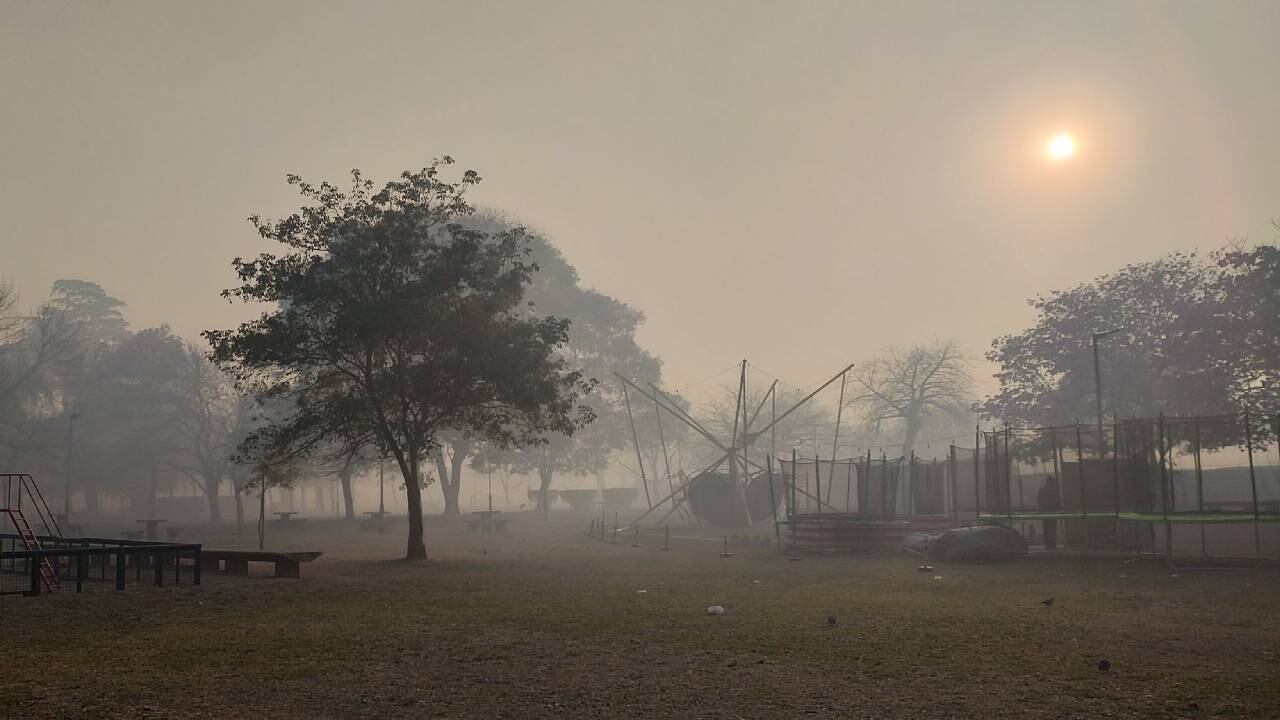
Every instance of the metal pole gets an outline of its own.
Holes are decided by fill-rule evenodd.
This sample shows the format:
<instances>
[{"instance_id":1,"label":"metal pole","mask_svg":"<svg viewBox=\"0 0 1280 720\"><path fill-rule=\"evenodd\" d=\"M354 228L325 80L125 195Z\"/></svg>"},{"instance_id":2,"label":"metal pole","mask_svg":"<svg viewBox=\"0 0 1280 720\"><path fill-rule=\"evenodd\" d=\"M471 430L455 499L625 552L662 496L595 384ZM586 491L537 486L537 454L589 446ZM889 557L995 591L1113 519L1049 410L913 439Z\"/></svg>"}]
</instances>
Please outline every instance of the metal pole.
<instances>
[{"instance_id":1,"label":"metal pole","mask_svg":"<svg viewBox=\"0 0 1280 720\"><path fill-rule=\"evenodd\" d=\"M265 511L267 487L267 477L264 469L261 476L262 486L260 496L259 538L259 550L264 550L265 532Z\"/></svg>"},{"instance_id":2,"label":"metal pole","mask_svg":"<svg viewBox=\"0 0 1280 720\"><path fill-rule=\"evenodd\" d=\"M385 460L380 458L379 467L379 533L384 533L385 504L384 503L384 472Z\"/></svg>"},{"instance_id":3,"label":"metal pole","mask_svg":"<svg viewBox=\"0 0 1280 720\"><path fill-rule=\"evenodd\" d=\"M861 474L858 480L859 504L859 516L867 517L870 510L869 505L868 497L870 490L870 486L872 459L872 451L868 449L867 454L865 475Z\"/></svg>"},{"instance_id":4,"label":"metal pole","mask_svg":"<svg viewBox=\"0 0 1280 720\"><path fill-rule=\"evenodd\" d=\"M1006 495L1005 497L1008 520L1011 526L1013 520L1011 483L1012 467L1012 459L1010 449L1010 443L1011 431L1007 423L1004 434L1005 438L1005 460L1004 465L1006 485Z\"/></svg>"},{"instance_id":5,"label":"metal pole","mask_svg":"<svg viewBox=\"0 0 1280 720\"><path fill-rule=\"evenodd\" d=\"M1204 502L1201 445L1201 438L1200 419L1197 415L1194 420L1194 462L1197 490L1197 511L1202 513L1204 509ZM1202 556L1207 557L1207 534L1205 524L1199 523L1202 551Z\"/></svg>"},{"instance_id":6,"label":"metal pole","mask_svg":"<svg viewBox=\"0 0 1280 720\"><path fill-rule=\"evenodd\" d=\"M779 551L782 552L782 547L780 531L776 510L776 500L774 492L774 480L772 464L774 458L771 454L767 461L767 479L768 479L773 522L775 529L775 534L778 545Z\"/></svg>"},{"instance_id":7,"label":"metal pole","mask_svg":"<svg viewBox=\"0 0 1280 720\"><path fill-rule=\"evenodd\" d=\"M797 451L793 447L791 462L791 507L793 515L800 513L797 504L798 499L796 494L797 476Z\"/></svg>"},{"instance_id":8,"label":"metal pole","mask_svg":"<svg viewBox=\"0 0 1280 720\"><path fill-rule=\"evenodd\" d=\"M1166 470L1165 427L1164 414L1160 413L1157 426L1158 436L1158 447L1160 470L1162 505L1162 516L1165 528L1166 540L1166 551L1169 557L1172 557L1172 529L1168 518L1169 506L1169 479Z\"/></svg>"},{"instance_id":9,"label":"metal pole","mask_svg":"<svg viewBox=\"0 0 1280 720\"><path fill-rule=\"evenodd\" d=\"M835 470L835 462L837 458L838 446L843 406L846 388L847 378L847 373L842 373L841 380L841 387L837 410L837 415L834 433L831 465L832 463L831 475L827 495L827 501L830 502L830 497L832 489Z\"/></svg>"},{"instance_id":10,"label":"metal pole","mask_svg":"<svg viewBox=\"0 0 1280 720\"><path fill-rule=\"evenodd\" d=\"M79 412L73 411L69 414L68 427L67 454L64 500L64 518L69 525L70 521L72 466L73 429L75 420L79 417Z\"/></svg>"},{"instance_id":11,"label":"metal pole","mask_svg":"<svg viewBox=\"0 0 1280 720\"><path fill-rule=\"evenodd\" d=\"M956 478L957 465L956 448L953 441L949 446L947 472L947 495L950 499L950 514L953 520L958 520L959 515Z\"/></svg>"},{"instance_id":12,"label":"metal pole","mask_svg":"<svg viewBox=\"0 0 1280 720\"><path fill-rule=\"evenodd\" d=\"M815 454L815 473L816 495L820 500L822 497L822 493L820 473L820 460ZM822 510L822 502L818 502L817 514L821 514Z\"/></svg>"},{"instance_id":13,"label":"metal pole","mask_svg":"<svg viewBox=\"0 0 1280 720\"><path fill-rule=\"evenodd\" d=\"M851 495L854 479L853 460L849 458L846 486L846 506L845 513L851 513Z\"/></svg>"},{"instance_id":14,"label":"metal pole","mask_svg":"<svg viewBox=\"0 0 1280 720\"><path fill-rule=\"evenodd\" d=\"M661 406L655 398L655 415L661 444L663 452L665 470L669 485L669 489L672 494L672 504L675 508L676 502L674 498L675 492L674 481L670 469L669 455L664 432L661 420Z\"/></svg>"},{"instance_id":15,"label":"metal pole","mask_svg":"<svg viewBox=\"0 0 1280 720\"><path fill-rule=\"evenodd\" d=\"M640 448L638 442L638 438L632 413L626 384L621 385L624 392L624 400L627 412L636 453L646 500L650 510L653 506L650 496L644 469L644 465Z\"/></svg>"},{"instance_id":16,"label":"metal pole","mask_svg":"<svg viewBox=\"0 0 1280 720\"><path fill-rule=\"evenodd\" d=\"M1251 486L1256 556L1261 559L1261 551L1258 498L1252 444L1251 419L1247 407L1244 414L1246 444Z\"/></svg>"},{"instance_id":17,"label":"metal pole","mask_svg":"<svg viewBox=\"0 0 1280 720\"><path fill-rule=\"evenodd\" d=\"M1077 443L1077 474L1080 492L1081 512L1083 516L1085 547L1086 553L1090 546L1090 527L1087 505L1087 498L1086 479L1084 471L1084 463L1081 426L1078 422L1075 427Z\"/></svg>"},{"instance_id":18,"label":"metal pole","mask_svg":"<svg viewBox=\"0 0 1280 720\"><path fill-rule=\"evenodd\" d=\"M1097 418L1097 427L1099 435L1099 458L1105 457L1105 443L1103 427L1102 398L1102 391L1100 367L1098 341L1122 331L1125 328L1115 328L1102 332L1096 332L1091 334L1095 376L1095 395Z\"/></svg>"},{"instance_id":19,"label":"metal pole","mask_svg":"<svg viewBox=\"0 0 1280 720\"><path fill-rule=\"evenodd\" d=\"M1094 366L1095 376L1095 395L1097 419L1097 425L1099 441L1099 458L1105 457L1103 433L1102 392L1098 343L1100 335L1096 333L1091 336Z\"/></svg>"},{"instance_id":20,"label":"metal pole","mask_svg":"<svg viewBox=\"0 0 1280 720\"><path fill-rule=\"evenodd\" d=\"M980 490L981 480L981 463L980 459L981 441L981 434L980 427L975 424L975 444L973 460L974 470L975 510L975 521L981 520L981 494Z\"/></svg>"},{"instance_id":21,"label":"metal pole","mask_svg":"<svg viewBox=\"0 0 1280 720\"><path fill-rule=\"evenodd\" d=\"M1117 548L1121 548L1121 504L1119 466L1120 432L1118 417L1113 417L1112 469L1113 473L1113 492L1115 535L1115 544Z\"/></svg>"},{"instance_id":22,"label":"metal pole","mask_svg":"<svg viewBox=\"0 0 1280 720\"><path fill-rule=\"evenodd\" d=\"M907 517L909 521L915 514L914 497L916 466L916 455L913 448L910 455L908 470L907 496Z\"/></svg>"}]
</instances>

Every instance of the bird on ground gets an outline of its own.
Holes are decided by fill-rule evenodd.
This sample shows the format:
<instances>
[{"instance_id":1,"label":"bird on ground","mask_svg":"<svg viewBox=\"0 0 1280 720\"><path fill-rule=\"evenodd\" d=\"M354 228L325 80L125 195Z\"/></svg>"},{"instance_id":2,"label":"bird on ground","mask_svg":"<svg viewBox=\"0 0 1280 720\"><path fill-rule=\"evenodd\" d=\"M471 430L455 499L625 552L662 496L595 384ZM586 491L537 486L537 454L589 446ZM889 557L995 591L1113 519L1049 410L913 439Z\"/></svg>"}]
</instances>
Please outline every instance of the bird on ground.
<instances>
[{"instance_id":1,"label":"bird on ground","mask_svg":"<svg viewBox=\"0 0 1280 720\"><path fill-rule=\"evenodd\" d=\"M1056 598L1050 597L1039 602L1043 605L1047 607L1052 606Z\"/></svg>"}]
</instances>

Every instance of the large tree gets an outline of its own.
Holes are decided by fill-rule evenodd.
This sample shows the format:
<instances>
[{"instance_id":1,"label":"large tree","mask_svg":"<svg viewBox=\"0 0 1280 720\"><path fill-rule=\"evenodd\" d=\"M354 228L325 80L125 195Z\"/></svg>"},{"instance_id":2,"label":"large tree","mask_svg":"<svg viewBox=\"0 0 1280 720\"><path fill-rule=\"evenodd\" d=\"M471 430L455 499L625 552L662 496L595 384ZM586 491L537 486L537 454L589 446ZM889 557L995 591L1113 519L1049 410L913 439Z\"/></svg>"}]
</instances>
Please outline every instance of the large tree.
<instances>
[{"instance_id":1,"label":"large tree","mask_svg":"<svg viewBox=\"0 0 1280 720\"><path fill-rule=\"evenodd\" d=\"M241 439L238 430L241 397L232 380L224 372L209 361L205 352L191 344L186 344L184 359L175 382L176 406L174 429L178 437L174 463L207 497L210 523L218 523L222 520L219 502L219 489L223 481L229 478L233 455L237 444Z\"/></svg>"},{"instance_id":2,"label":"large tree","mask_svg":"<svg viewBox=\"0 0 1280 720\"><path fill-rule=\"evenodd\" d=\"M872 360L857 366L851 373L851 387L845 402L861 415L862 423L879 435L884 429L900 432L902 457L909 456L914 450L922 432L929 428L950 428L969 419L974 398L973 387L968 361L953 341L913 345L905 349L891 348Z\"/></svg>"},{"instance_id":3,"label":"large tree","mask_svg":"<svg viewBox=\"0 0 1280 720\"><path fill-rule=\"evenodd\" d=\"M1215 278L1209 299L1188 330L1188 344L1191 351L1204 356L1216 375L1228 375L1231 379L1229 398L1233 405L1248 408L1256 416L1280 412L1280 245L1261 245L1251 248L1238 247L1214 255Z\"/></svg>"},{"instance_id":4,"label":"large tree","mask_svg":"<svg viewBox=\"0 0 1280 720\"><path fill-rule=\"evenodd\" d=\"M612 381L614 371L640 383L660 383L661 362L641 347L634 336L644 320L643 313L621 301L590 288L583 287L578 272L549 240L538 234L528 235L531 256L538 268L532 279L526 295L531 311L539 317L560 317L571 321L573 330L567 343L556 350L561 360L591 378L601 380L582 400L596 418L588 427L572 434L547 432L540 443L522 452L501 454L487 453L477 466L486 468L495 461L509 472L537 475L538 503L545 513L549 509L548 492L557 474L585 475L604 470L613 454L628 447L631 437L621 385ZM458 505L459 475L467 458L483 446L466 432L453 432L447 448L435 457L444 493L446 513L456 513ZM467 226L493 235L510 231L514 226L497 213L487 212L467 219ZM638 413L648 413L648 406L639 406ZM639 427L646 426L637 415Z\"/></svg>"},{"instance_id":5,"label":"large tree","mask_svg":"<svg viewBox=\"0 0 1280 720\"><path fill-rule=\"evenodd\" d=\"M987 357L998 365L999 390L981 404L985 414L1015 424L1050 425L1097 418L1092 338L1095 333L1116 332L1098 340L1104 416L1227 415L1249 408L1257 416L1275 412L1280 402L1280 344L1280 250L1273 245L1218 251L1205 260L1193 254L1175 253L1150 262L1131 265L1087 283L1030 301L1039 314L1036 324L1025 331L996 339ZM1227 434L1204 442L1217 444L1243 442L1243 438Z\"/></svg>"},{"instance_id":6,"label":"large tree","mask_svg":"<svg viewBox=\"0 0 1280 720\"><path fill-rule=\"evenodd\" d=\"M80 325L80 336L88 346L103 342L115 342L127 338L129 324L122 313L125 303L109 294L96 282L77 279L60 279L54 282L49 305Z\"/></svg>"},{"instance_id":7,"label":"large tree","mask_svg":"<svg viewBox=\"0 0 1280 720\"><path fill-rule=\"evenodd\" d=\"M65 448L64 433L55 431L57 427L66 427L57 420L64 413L60 379L64 375L66 362L73 356L79 337L78 326L63 312L46 303L30 314L22 310L18 293L7 283L0 280L0 463L7 467L46 467L62 461L60 448Z\"/></svg>"},{"instance_id":8,"label":"large tree","mask_svg":"<svg viewBox=\"0 0 1280 720\"><path fill-rule=\"evenodd\" d=\"M286 251L233 262L242 284L223 294L249 302L274 304L275 308L231 331L206 331L215 360L243 375L268 379L267 397L289 399L290 414L253 435L244 449L259 458L296 457L330 443L372 447L398 464L407 489L409 528L406 556L426 558L422 527L423 464L446 430L463 431L505 447L535 443L547 432L570 434L591 420L590 411L577 403L590 386L556 354L567 342L569 322L556 317L530 315L521 301L535 271L526 236L519 228L492 235L462 227L457 221L471 212L463 193L480 179L470 170L454 182L440 177L448 157L378 188L354 171L351 189L345 192L327 183L314 186L289 176L307 203L296 213L276 222L250 218L263 238L282 244Z\"/></svg>"},{"instance_id":9,"label":"large tree","mask_svg":"<svg viewBox=\"0 0 1280 720\"><path fill-rule=\"evenodd\" d=\"M80 418L77 423L77 456L81 467L94 469L93 474L78 473L88 509L96 510L98 491L129 494L148 517L155 517L156 496L178 460L182 441L179 420L183 398L181 380L190 359L185 344L163 326L131 333L112 345L100 346L89 363L87 374L75 377L70 390Z\"/></svg>"},{"instance_id":10,"label":"large tree","mask_svg":"<svg viewBox=\"0 0 1280 720\"><path fill-rule=\"evenodd\" d=\"M1193 415L1231 412L1231 368L1207 362L1202 350L1186 342L1213 291L1215 279L1211 266L1192 254L1176 253L1148 263L1135 264L1070 289L1035 298L1029 302L1039 315L1035 325L1022 332L997 338L986 357L998 365L999 390L980 405L985 414L1013 424L1054 425L1095 417L1095 378L1092 347L1092 334L1119 331L1100 341L1100 364L1105 392L1103 410L1106 415L1150 417L1160 413Z\"/></svg>"}]
</instances>

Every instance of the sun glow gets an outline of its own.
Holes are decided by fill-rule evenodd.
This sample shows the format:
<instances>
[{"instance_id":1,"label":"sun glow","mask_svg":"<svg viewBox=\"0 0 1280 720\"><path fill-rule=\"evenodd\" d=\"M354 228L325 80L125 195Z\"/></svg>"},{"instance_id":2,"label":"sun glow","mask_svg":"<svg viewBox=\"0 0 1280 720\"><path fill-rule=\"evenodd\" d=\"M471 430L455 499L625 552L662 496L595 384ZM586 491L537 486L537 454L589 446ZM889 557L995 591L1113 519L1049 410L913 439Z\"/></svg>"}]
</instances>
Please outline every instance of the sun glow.
<instances>
[{"instance_id":1,"label":"sun glow","mask_svg":"<svg viewBox=\"0 0 1280 720\"><path fill-rule=\"evenodd\" d=\"M1059 162L1064 161L1070 158L1075 154L1076 148L1076 144L1074 139L1071 135L1064 133L1060 133L1050 138L1045 145L1045 153L1049 160Z\"/></svg>"}]
</instances>

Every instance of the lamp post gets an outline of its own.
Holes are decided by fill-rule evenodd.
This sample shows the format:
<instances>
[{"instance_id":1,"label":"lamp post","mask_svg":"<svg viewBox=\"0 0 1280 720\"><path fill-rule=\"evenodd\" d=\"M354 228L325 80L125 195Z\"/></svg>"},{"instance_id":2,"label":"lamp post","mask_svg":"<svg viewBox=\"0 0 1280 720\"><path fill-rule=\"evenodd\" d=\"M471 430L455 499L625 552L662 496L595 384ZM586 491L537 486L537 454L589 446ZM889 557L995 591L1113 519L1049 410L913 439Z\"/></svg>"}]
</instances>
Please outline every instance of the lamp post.
<instances>
[{"instance_id":1,"label":"lamp post","mask_svg":"<svg viewBox=\"0 0 1280 720\"><path fill-rule=\"evenodd\" d=\"M72 411L69 416L68 425L67 457L66 466L66 473L64 495L64 520L69 522L70 515L71 497L72 459L72 452L73 430L75 420L80 417L79 411Z\"/></svg>"},{"instance_id":2,"label":"lamp post","mask_svg":"<svg viewBox=\"0 0 1280 720\"><path fill-rule=\"evenodd\" d=\"M1102 408L1102 391L1099 352L1099 341L1122 331L1124 328L1115 328L1108 331L1092 333L1091 338L1093 356L1095 380L1095 395L1097 418L1097 424L1099 436L1099 458L1105 458L1105 439L1103 425L1104 420Z\"/></svg>"},{"instance_id":3,"label":"lamp post","mask_svg":"<svg viewBox=\"0 0 1280 720\"><path fill-rule=\"evenodd\" d=\"M384 533L385 504L384 503L384 472L385 460L380 458L379 465L379 513L378 517L379 523L379 534Z\"/></svg>"}]
</instances>

